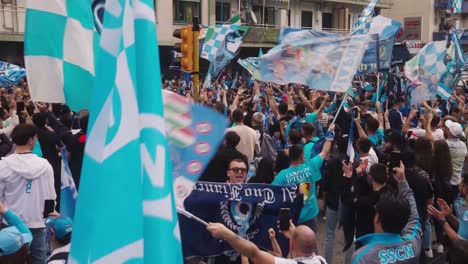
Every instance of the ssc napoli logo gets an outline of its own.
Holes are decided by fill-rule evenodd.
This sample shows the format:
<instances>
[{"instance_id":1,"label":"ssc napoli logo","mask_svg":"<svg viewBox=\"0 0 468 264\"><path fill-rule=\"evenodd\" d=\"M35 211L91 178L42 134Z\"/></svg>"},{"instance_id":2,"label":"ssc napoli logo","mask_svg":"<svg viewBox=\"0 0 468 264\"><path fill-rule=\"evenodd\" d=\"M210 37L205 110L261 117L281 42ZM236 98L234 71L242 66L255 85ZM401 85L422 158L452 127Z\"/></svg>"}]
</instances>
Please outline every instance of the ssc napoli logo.
<instances>
[{"instance_id":1,"label":"ssc napoli logo","mask_svg":"<svg viewBox=\"0 0 468 264\"><path fill-rule=\"evenodd\" d=\"M206 155L211 149L211 147L209 143L207 142L199 142L195 147L195 152L200 155Z\"/></svg>"},{"instance_id":2,"label":"ssc napoli logo","mask_svg":"<svg viewBox=\"0 0 468 264\"><path fill-rule=\"evenodd\" d=\"M191 174L196 174L201 172L202 168L202 164L198 161L191 161L187 166L186 170Z\"/></svg>"},{"instance_id":3,"label":"ssc napoli logo","mask_svg":"<svg viewBox=\"0 0 468 264\"><path fill-rule=\"evenodd\" d=\"M95 29L98 34L101 34L103 26L104 15L105 7L105 0L93 0L91 7L94 21Z\"/></svg>"},{"instance_id":4,"label":"ssc napoli logo","mask_svg":"<svg viewBox=\"0 0 468 264\"><path fill-rule=\"evenodd\" d=\"M212 129L212 125L210 123L206 122L200 122L196 125L196 129L198 133L202 134L206 134L210 133Z\"/></svg>"}]
</instances>

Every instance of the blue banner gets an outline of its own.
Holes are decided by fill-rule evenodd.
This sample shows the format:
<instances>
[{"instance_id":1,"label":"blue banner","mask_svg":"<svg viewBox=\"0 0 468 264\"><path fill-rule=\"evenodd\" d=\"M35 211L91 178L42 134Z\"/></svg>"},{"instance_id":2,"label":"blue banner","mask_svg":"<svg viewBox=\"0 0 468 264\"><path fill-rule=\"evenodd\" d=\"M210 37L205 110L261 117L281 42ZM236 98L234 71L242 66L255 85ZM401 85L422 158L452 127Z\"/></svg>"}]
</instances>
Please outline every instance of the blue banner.
<instances>
[{"instance_id":1,"label":"blue banner","mask_svg":"<svg viewBox=\"0 0 468 264\"><path fill-rule=\"evenodd\" d=\"M391 64L394 41L393 37L385 39L379 39L378 34L373 34L375 35L371 35L371 39L369 43L358 70L357 75L359 76L371 73L377 72L382 69L389 69Z\"/></svg>"},{"instance_id":2,"label":"blue banner","mask_svg":"<svg viewBox=\"0 0 468 264\"><path fill-rule=\"evenodd\" d=\"M272 251L271 242L268 235L268 228L274 228L277 232L277 222L279 218L279 212L281 208L290 208L290 215L295 224L302 208L302 196L296 196L297 185L278 186L262 184L238 184L216 183L198 182L190 195L185 200L185 209L207 222L222 223L237 234L251 241L261 248ZM215 256L227 252L232 252L232 248L226 243L213 238L206 229L206 227L195 221L179 214L180 229L182 236L182 240L184 257L197 256ZM289 241L276 232L278 242L285 257L289 253Z\"/></svg>"}]
</instances>

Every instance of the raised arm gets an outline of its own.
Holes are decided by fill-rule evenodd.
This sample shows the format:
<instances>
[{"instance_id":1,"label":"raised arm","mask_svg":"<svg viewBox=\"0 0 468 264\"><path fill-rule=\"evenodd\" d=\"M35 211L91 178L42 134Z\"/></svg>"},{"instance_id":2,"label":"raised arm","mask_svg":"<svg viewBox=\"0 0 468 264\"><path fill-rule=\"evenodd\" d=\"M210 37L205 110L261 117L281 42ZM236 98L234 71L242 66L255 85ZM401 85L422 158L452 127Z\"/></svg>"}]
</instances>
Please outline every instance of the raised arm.
<instances>
[{"instance_id":1,"label":"raised arm","mask_svg":"<svg viewBox=\"0 0 468 264\"><path fill-rule=\"evenodd\" d=\"M427 115L426 113L425 122L426 120L425 127L425 137L432 142L435 142L436 140L436 139L433 134L431 125L433 117L433 115L430 111Z\"/></svg>"},{"instance_id":2,"label":"raised arm","mask_svg":"<svg viewBox=\"0 0 468 264\"><path fill-rule=\"evenodd\" d=\"M379 128L380 129L384 130L384 118L382 113L381 104L378 100L376 103L376 111L378 116Z\"/></svg>"},{"instance_id":3,"label":"raised arm","mask_svg":"<svg viewBox=\"0 0 468 264\"><path fill-rule=\"evenodd\" d=\"M362 129L361 121L360 112L357 117L354 120L356 127L358 131L359 135L360 138L364 138L368 136L367 135L363 128Z\"/></svg>"},{"instance_id":4,"label":"raised arm","mask_svg":"<svg viewBox=\"0 0 468 264\"><path fill-rule=\"evenodd\" d=\"M399 193L409 202L410 208L410 216L406 225L402 231L401 236L405 237L415 233L417 237L421 237L422 233L421 225L419 225L420 220L417 209L416 203L412 189L409 186L405 176L405 168L402 162L400 162L400 167L394 169L394 177L398 184Z\"/></svg>"},{"instance_id":5,"label":"raised arm","mask_svg":"<svg viewBox=\"0 0 468 264\"><path fill-rule=\"evenodd\" d=\"M329 129L326 134L326 142L325 142L323 147L321 153L319 154L323 160L325 160L330 152L333 140L334 140L335 133L334 132L335 125L332 123L331 125L330 123Z\"/></svg>"},{"instance_id":6,"label":"raised arm","mask_svg":"<svg viewBox=\"0 0 468 264\"><path fill-rule=\"evenodd\" d=\"M303 92L302 88L298 88L298 94L300 99L309 111L314 111L314 108L312 104L307 99Z\"/></svg>"},{"instance_id":7,"label":"raised arm","mask_svg":"<svg viewBox=\"0 0 468 264\"><path fill-rule=\"evenodd\" d=\"M278 108L275 101L273 92L270 86L266 88L265 87L265 92L267 97L268 103L270 107L271 110L276 117L279 117L279 113Z\"/></svg>"},{"instance_id":8,"label":"raised arm","mask_svg":"<svg viewBox=\"0 0 468 264\"><path fill-rule=\"evenodd\" d=\"M245 239L240 237L227 228L223 225L218 223L211 223L207 226L207 230L211 233L211 235L217 239L224 239L233 249L237 251L242 255L250 259L255 263L270 264L274 264L275 262L274 256L264 251L261 251L256 245L249 241Z\"/></svg>"},{"instance_id":9,"label":"raised arm","mask_svg":"<svg viewBox=\"0 0 468 264\"><path fill-rule=\"evenodd\" d=\"M409 132L412 120L416 117L418 110L416 109L412 109L409 114L408 117L405 122L402 128L403 133L406 134Z\"/></svg>"}]
</instances>

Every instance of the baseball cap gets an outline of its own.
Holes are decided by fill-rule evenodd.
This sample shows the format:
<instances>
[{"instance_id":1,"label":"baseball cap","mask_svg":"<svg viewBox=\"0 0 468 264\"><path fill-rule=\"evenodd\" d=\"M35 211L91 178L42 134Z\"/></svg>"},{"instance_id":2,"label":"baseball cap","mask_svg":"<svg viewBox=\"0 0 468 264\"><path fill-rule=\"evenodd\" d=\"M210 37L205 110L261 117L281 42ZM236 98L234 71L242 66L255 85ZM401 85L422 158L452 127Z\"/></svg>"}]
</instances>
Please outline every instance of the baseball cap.
<instances>
[{"instance_id":1,"label":"baseball cap","mask_svg":"<svg viewBox=\"0 0 468 264\"><path fill-rule=\"evenodd\" d=\"M457 137L463 134L463 130L460 124L456 122L454 122L450 120L446 120L445 125L453 136Z\"/></svg>"},{"instance_id":2,"label":"baseball cap","mask_svg":"<svg viewBox=\"0 0 468 264\"><path fill-rule=\"evenodd\" d=\"M0 231L0 256L5 256L13 254L23 247L23 245L32 242L32 235L29 233L21 233L16 227L12 226L12 227L5 228Z\"/></svg>"},{"instance_id":3,"label":"baseball cap","mask_svg":"<svg viewBox=\"0 0 468 264\"><path fill-rule=\"evenodd\" d=\"M68 234L72 232L72 221L69 217L59 216L57 217L50 217L45 220L45 223L49 230L52 231L55 237L60 240L64 238Z\"/></svg>"}]
</instances>

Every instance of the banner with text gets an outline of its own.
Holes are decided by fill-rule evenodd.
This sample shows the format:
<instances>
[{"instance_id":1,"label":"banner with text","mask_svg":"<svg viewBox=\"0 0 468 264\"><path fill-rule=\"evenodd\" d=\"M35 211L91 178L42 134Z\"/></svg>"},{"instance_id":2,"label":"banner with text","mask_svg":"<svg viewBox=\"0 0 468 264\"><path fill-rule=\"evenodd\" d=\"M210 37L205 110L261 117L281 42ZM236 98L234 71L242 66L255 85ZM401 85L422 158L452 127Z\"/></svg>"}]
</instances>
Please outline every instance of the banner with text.
<instances>
[{"instance_id":1,"label":"banner with text","mask_svg":"<svg viewBox=\"0 0 468 264\"><path fill-rule=\"evenodd\" d=\"M218 183L198 182L191 193L184 202L185 209L207 222L221 223L240 236L251 241L261 248L272 251L272 248L268 233L268 228L273 228L277 231L277 221L279 220L279 213L281 208L291 208L291 218L295 224L302 208L302 196L296 195L298 187L294 185L278 186L263 184L238 184ZM182 240L184 257L197 256L213 256L225 253L226 255L236 254L228 244L213 238L203 225L179 214L180 229L182 236ZM276 236L284 255L288 255L289 247L288 241L278 231Z\"/></svg>"}]
</instances>

